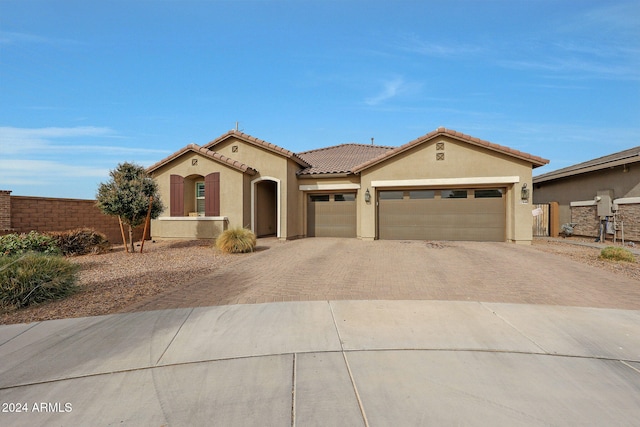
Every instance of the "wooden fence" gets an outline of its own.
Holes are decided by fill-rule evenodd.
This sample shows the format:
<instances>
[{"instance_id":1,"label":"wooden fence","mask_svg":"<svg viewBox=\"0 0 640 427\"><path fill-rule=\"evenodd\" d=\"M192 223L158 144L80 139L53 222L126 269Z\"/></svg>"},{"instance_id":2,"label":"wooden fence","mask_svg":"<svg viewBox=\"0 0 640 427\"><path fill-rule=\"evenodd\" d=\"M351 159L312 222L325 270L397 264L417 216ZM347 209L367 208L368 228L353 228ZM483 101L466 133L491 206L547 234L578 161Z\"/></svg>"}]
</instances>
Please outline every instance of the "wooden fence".
<instances>
[{"instance_id":1,"label":"wooden fence","mask_svg":"<svg viewBox=\"0 0 640 427\"><path fill-rule=\"evenodd\" d=\"M540 214L533 216L533 237L546 237L550 236L550 204L537 204L533 206L535 212Z\"/></svg>"}]
</instances>

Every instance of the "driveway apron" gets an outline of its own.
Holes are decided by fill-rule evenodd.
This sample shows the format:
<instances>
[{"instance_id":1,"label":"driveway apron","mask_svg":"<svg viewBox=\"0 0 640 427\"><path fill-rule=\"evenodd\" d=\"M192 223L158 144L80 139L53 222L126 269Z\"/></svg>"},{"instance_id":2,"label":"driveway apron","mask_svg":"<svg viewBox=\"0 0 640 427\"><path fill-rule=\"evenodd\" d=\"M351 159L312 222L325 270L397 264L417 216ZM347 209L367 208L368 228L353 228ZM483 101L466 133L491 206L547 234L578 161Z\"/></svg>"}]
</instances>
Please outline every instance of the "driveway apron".
<instances>
[{"instance_id":1,"label":"driveway apron","mask_svg":"<svg viewBox=\"0 0 640 427\"><path fill-rule=\"evenodd\" d=\"M176 290L149 299L130 307L130 311L236 304L294 301L342 300L441 300L474 301L632 309L640 309L640 285L637 281L561 257L542 252L532 247L503 243L406 241L363 241L355 239L325 238L310 238L286 242L270 241L268 246L251 256L225 266L213 274L200 278Z\"/></svg>"}]
</instances>

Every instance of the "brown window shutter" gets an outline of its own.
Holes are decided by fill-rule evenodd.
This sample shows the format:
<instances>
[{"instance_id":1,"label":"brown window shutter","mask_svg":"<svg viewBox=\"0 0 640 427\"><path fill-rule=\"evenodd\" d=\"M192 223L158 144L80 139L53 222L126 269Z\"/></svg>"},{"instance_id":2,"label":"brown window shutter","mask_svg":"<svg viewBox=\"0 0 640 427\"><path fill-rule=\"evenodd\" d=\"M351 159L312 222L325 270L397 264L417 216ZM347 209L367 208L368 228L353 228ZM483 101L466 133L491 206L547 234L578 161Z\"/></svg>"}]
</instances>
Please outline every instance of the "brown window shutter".
<instances>
[{"instance_id":1,"label":"brown window shutter","mask_svg":"<svg viewBox=\"0 0 640 427\"><path fill-rule=\"evenodd\" d=\"M220 172L215 172L210 174L205 177L205 216L220 216Z\"/></svg>"},{"instance_id":2,"label":"brown window shutter","mask_svg":"<svg viewBox=\"0 0 640 427\"><path fill-rule=\"evenodd\" d=\"M182 176L178 175L170 175L170 216L184 216L184 180Z\"/></svg>"}]
</instances>

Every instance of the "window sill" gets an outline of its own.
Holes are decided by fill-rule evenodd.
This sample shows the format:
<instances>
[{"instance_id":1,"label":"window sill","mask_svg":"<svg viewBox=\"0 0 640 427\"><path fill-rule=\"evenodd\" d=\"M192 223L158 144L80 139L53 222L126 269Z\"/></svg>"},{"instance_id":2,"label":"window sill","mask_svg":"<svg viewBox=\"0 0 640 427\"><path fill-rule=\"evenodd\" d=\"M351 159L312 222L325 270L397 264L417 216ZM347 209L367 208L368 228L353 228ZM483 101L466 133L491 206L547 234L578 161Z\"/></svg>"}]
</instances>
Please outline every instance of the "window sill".
<instances>
[{"instance_id":1,"label":"window sill","mask_svg":"<svg viewBox=\"0 0 640 427\"><path fill-rule=\"evenodd\" d=\"M228 217L224 216L192 216L194 217L187 216L183 216L179 217L178 216L174 217L160 217L155 220L162 221L228 221Z\"/></svg>"}]
</instances>

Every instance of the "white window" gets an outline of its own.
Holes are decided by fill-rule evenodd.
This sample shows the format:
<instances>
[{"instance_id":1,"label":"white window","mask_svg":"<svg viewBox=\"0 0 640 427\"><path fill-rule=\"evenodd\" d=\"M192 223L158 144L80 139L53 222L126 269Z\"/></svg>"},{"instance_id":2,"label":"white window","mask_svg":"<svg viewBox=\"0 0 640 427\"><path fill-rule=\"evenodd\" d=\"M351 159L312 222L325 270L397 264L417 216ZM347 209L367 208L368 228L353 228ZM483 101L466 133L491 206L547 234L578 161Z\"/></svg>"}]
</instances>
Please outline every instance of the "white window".
<instances>
[{"instance_id":1,"label":"white window","mask_svg":"<svg viewBox=\"0 0 640 427\"><path fill-rule=\"evenodd\" d=\"M205 183L201 181L195 183L196 204L196 209L199 216L205 216Z\"/></svg>"}]
</instances>

